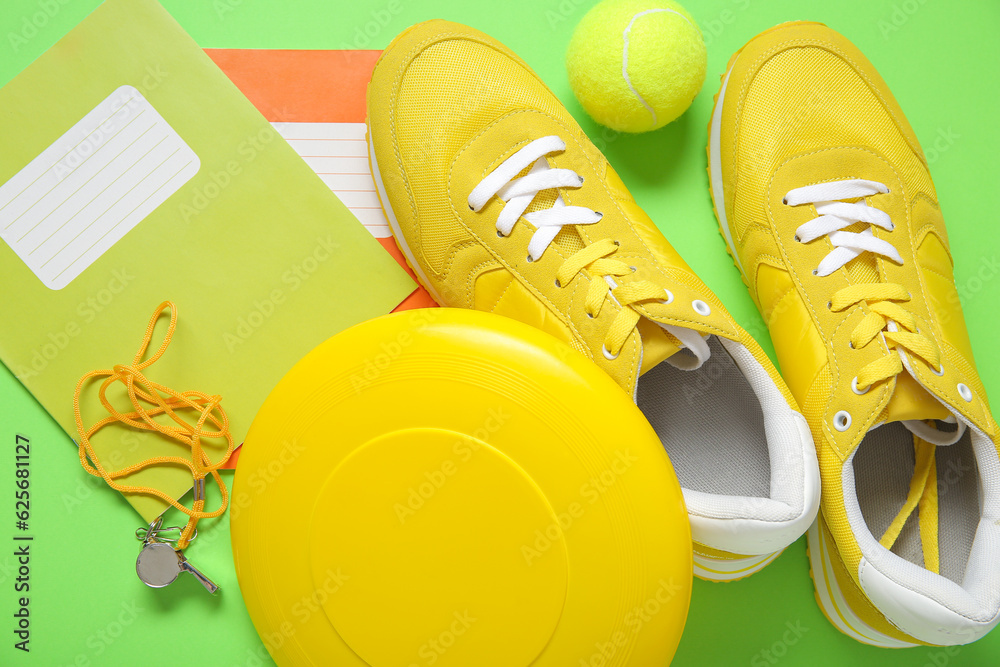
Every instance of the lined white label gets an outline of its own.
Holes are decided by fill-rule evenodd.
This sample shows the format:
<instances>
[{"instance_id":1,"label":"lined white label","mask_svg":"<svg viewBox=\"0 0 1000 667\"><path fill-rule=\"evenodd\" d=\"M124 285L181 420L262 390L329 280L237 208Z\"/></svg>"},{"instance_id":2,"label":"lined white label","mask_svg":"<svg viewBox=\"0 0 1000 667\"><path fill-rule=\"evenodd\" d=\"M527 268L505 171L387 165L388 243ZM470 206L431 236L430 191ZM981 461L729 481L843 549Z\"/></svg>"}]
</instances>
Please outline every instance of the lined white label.
<instances>
[{"instance_id":1,"label":"lined white label","mask_svg":"<svg viewBox=\"0 0 1000 667\"><path fill-rule=\"evenodd\" d=\"M69 283L196 174L200 166L199 158L135 87L125 85L116 90L0 188L0 236L48 288L58 291Z\"/></svg>"},{"instance_id":2,"label":"lined white label","mask_svg":"<svg viewBox=\"0 0 1000 667\"><path fill-rule=\"evenodd\" d=\"M387 238L391 236L391 231L378 200L369 166L364 123L326 123L276 122L272 124L279 133L370 232L377 238Z\"/></svg>"}]
</instances>

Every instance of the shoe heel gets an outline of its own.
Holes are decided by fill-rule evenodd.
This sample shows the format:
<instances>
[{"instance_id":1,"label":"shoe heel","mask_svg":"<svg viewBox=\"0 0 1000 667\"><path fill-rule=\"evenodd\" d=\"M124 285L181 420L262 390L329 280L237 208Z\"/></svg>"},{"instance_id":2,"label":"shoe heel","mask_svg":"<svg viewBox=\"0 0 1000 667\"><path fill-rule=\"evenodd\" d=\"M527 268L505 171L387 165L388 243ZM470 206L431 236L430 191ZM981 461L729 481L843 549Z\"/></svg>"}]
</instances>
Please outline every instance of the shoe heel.
<instances>
[{"instance_id":1,"label":"shoe heel","mask_svg":"<svg viewBox=\"0 0 1000 667\"><path fill-rule=\"evenodd\" d=\"M842 592L833 569L830 552L831 546L825 533L820 526L821 519L817 518L807 533L807 549L810 565L810 574L814 583L816 600L820 608L831 624L844 634L862 643L883 648L908 648L921 645L902 641L887 635L872 627L858 616L848 604Z\"/></svg>"},{"instance_id":2,"label":"shoe heel","mask_svg":"<svg viewBox=\"0 0 1000 667\"><path fill-rule=\"evenodd\" d=\"M730 559L718 558L701 554L696 551L694 555L694 575L703 580L715 582L727 582L736 581L747 577L761 570L776 559L784 550L768 554L742 557Z\"/></svg>"}]
</instances>

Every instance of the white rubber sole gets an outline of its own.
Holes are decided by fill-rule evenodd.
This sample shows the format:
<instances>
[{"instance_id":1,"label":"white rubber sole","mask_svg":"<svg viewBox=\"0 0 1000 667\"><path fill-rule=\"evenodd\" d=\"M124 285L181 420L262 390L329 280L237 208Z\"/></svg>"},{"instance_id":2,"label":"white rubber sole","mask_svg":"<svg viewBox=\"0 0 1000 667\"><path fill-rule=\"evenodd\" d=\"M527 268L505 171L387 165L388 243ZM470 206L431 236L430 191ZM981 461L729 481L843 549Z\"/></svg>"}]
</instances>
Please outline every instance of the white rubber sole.
<instances>
[{"instance_id":1,"label":"white rubber sole","mask_svg":"<svg viewBox=\"0 0 1000 667\"><path fill-rule=\"evenodd\" d=\"M733 560L718 559L704 556L694 552L694 575L704 580L716 582L725 582L738 580L749 576L761 570L776 559L784 550L769 554Z\"/></svg>"},{"instance_id":2,"label":"white rubber sole","mask_svg":"<svg viewBox=\"0 0 1000 667\"><path fill-rule=\"evenodd\" d=\"M387 196L386 190L381 178L380 171L376 158L373 144L371 128L366 123L366 139L372 176L381 207L386 217L395 240L410 267L416 275L420 283L439 305L447 305L442 302L441 297L434 288L420 266L403 235L396 216Z\"/></svg>"},{"instance_id":3,"label":"white rubber sole","mask_svg":"<svg viewBox=\"0 0 1000 667\"><path fill-rule=\"evenodd\" d=\"M734 262L746 281L747 278L733 242L732 235L726 214L722 175L720 139L723 103L731 71L731 67L726 73L724 80L716 101L709 132L709 166L712 198L722 233Z\"/></svg>"},{"instance_id":4,"label":"white rubber sole","mask_svg":"<svg viewBox=\"0 0 1000 667\"><path fill-rule=\"evenodd\" d=\"M898 640L873 628L855 614L847 603L834 574L830 557L830 546L820 528L818 519L807 532L810 563L818 604L829 621L844 634L862 643L883 648L909 648L921 645Z\"/></svg>"}]
</instances>

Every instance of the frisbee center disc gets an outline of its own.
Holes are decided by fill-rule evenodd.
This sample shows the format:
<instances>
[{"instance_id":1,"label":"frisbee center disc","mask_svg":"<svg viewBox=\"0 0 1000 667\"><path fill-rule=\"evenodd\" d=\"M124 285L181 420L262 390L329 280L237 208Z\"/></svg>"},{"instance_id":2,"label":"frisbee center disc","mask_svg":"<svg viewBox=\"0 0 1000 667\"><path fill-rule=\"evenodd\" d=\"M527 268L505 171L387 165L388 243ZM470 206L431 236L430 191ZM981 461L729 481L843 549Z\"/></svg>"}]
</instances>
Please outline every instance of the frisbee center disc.
<instances>
[{"instance_id":1,"label":"frisbee center disc","mask_svg":"<svg viewBox=\"0 0 1000 667\"><path fill-rule=\"evenodd\" d=\"M310 560L317 601L343 640L363 660L374 667L434 664L442 666L480 664L486 655L490 663L526 667L542 652L557 627L566 596L567 568L566 545L555 514L541 490L519 465L488 443L454 431L435 429L408 429L381 435L353 451L327 478L313 506L309 537ZM499 443L502 432L490 439Z\"/></svg>"}]
</instances>

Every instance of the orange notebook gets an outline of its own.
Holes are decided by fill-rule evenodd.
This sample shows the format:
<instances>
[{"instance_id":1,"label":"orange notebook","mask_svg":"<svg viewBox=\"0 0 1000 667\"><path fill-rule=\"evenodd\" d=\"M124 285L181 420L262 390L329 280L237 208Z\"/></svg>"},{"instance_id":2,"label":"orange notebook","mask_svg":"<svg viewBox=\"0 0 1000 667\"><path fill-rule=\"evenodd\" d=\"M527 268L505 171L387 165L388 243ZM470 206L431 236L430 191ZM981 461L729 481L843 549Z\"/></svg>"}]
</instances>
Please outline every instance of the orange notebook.
<instances>
[{"instance_id":1,"label":"orange notebook","mask_svg":"<svg viewBox=\"0 0 1000 667\"><path fill-rule=\"evenodd\" d=\"M366 87L381 50L296 50L206 49L207 54L287 141L398 262L416 279L395 243L377 198L368 163L365 135ZM421 286L395 310L437 306Z\"/></svg>"}]
</instances>

